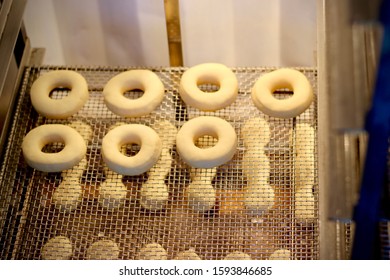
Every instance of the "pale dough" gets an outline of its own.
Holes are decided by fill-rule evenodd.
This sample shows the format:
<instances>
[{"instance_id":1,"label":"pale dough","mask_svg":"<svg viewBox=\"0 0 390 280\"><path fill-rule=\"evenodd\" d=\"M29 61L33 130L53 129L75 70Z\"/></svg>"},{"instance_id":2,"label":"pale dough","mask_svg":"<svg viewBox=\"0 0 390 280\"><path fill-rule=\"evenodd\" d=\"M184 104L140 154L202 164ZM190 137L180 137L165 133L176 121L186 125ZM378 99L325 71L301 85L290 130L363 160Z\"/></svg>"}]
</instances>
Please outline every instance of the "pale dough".
<instances>
[{"instance_id":1,"label":"pale dough","mask_svg":"<svg viewBox=\"0 0 390 280\"><path fill-rule=\"evenodd\" d=\"M176 255L174 259L177 260L201 260L201 259L198 254L197 255L195 251L192 247L191 249L184 251L180 252Z\"/></svg>"},{"instance_id":2,"label":"pale dough","mask_svg":"<svg viewBox=\"0 0 390 280\"><path fill-rule=\"evenodd\" d=\"M110 79L103 89L103 94L106 105L113 113L123 117L140 117L149 114L159 106L164 97L164 85L156 74L150 70L138 69L123 72ZM124 93L128 91L136 89L142 90L144 93L140 98L134 99L125 98Z\"/></svg>"},{"instance_id":3,"label":"pale dough","mask_svg":"<svg viewBox=\"0 0 390 280\"><path fill-rule=\"evenodd\" d=\"M42 247L41 251L41 255L42 259L47 260L69 260L73 254L73 247L71 242L69 238L62 236L58 236L48 240L46 244Z\"/></svg>"},{"instance_id":4,"label":"pale dough","mask_svg":"<svg viewBox=\"0 0 390 280\"><path fill-rule=\"evenodd\" d=\"M297 70L286 68L282 68L263 75L256 82L252 90L252 99L257 108L267 115L278 118L292 118L297 116L304 112L310 105L313 99L313 91L309 81L304 74ZM278 99L273 96L273 92L279 89L283 89L286 88L293 90L294 94L290 97L285 99Z\"/></svg>"},{"instance_id":5,"label":"pale dough","mask_svg":"<svg viewBox=\"0 0 390 280\"><path fill-rule=\"evenodd\" d=\"M154 211L162 210L166 207L169 197L169 191L168 187L165 183L165 179L170 171L173 160L171 154L171 150L175 144L177 129L173 124L167 121L158 121L152 126L159 135L162 143L162 149L160 157L156 164L150 169L148 174L149 176L147 181L142 185L140 195L140 204L146 209Z\"/></svg>"},{"instance_id":6,"label":"pale dough","mask_svg":"<svg viewBox=\"0 0 390 280\"><path fill-rule=\"evenodd\" d=\"M260 215L269 210L273 207L275 200L275 194L273 188L267 184L265 185L258 185L252 184L245 189L244 198L244 203L246 208L249 213L256 215Z\"/></svg>"},{"instance_id":7,"label":"pale dough","mask_svg":"<svg viewBox=\"0 0 390 280\"><path fill-rule=\"evenodd\" d=\"M291 258L291 252L289 250L285 249L280 249L275 251L270 255L269 260L290 260Z\"/></svg>"},{"instance_id":8,"label":"pale dough","mask_svg":"<svg viewBox=\"0 0 390 280\"><path fill-rule=\"evenodd\" d=\"M215 206L216 202L216 191L212 185L212 181L215 176L217 172L217 168L191 168L190 173L191 181L190 185L186 189L186 194L189 207L198 212L203 212L211 210ZM203 136L198 139L197 142L198 147L203 148L213 147L218 140L214 138L209 136Z\"/></svg>"},{"instance_id":9,"label":"pale dough","mask_svg":"<svg viewBox=\"0 0 390 280\"><path fill-rule=\"evenodd\" d=\"M188 199L188 205L194 210L200 212L204 212L212 209L216 202L216 192L212 185L210 181L203 181L201 179L193 182L187 187L186 192Z\"/></svg>"},{"instance_id":10,"label":"pale dough","mask_svg":"<svg viewBox=\"0 0 390 280\"><path fill-rule=\"evenodd\" d=\"M71 180L67 180L60 184L60 186L56 188L52 197L52 200L55 206L61 211L71 212L76 209L82 200L83 193L83 189L79 184L78 180L73 182Z\"/></svg>"},{"instance_id":11,"label":"pale dough","mask_svg":"<svg viewBox=\"0 0 390 280\"><path fill-rule=\"evenodd\" d=\"M200 116L186 122L180 129L176 138L176 143L177 149L182 159L192 167L203 168L212 168L223 164L232 159L236 151L237 143L237 136L234 129L231 124L221 118L209 116ZM214 146L206 148L200 148L195 145L195 141L199 138L206 135L211 136L217 139L217 142Z\"/></svg>"},{"instance_id":12,"label":"pale dough","mask_svg":"<svg viewBox=\"0 0 390 280\"><path fill-rule=\"evenodd\" d=\"M255 215L260 215L269 210L273 207L275 200L275 194L273 188L268 183L270 172L270 162L268 157L265 153L264 146L269 142L271 133L270 132L269 124L262 117L257 117L246 120L241 130L241 136L244 142L245 150L241 163L242 171L247 179L247 185L244 189L244 204L248 212Z\"/></svg>"},{"instance_id":13,"label":"pale dough","mask_svg":"<svg viewBox=\"0 0 390 280\"><path fill-rule=\"evenodd\" d=\"M139 250L137 257L138 260L167 260L167 256L168 256L167 252L160 244L156 243L149 243Z\"/></svg>"},{"instance_id":14,"label":"pale dough","mask_svg":"<svg viewBox=\"0 0 390 280\"><path fill-rule=\"evenodd\" d=\"M251 257L247 254L239 251L235 251L225 256L224 260L251 260Z\"/></svg>"},{"instance_id":15,"label":"pale dough","mask_svg":"<svg viewBox=\"0 0 390 280\"><path fill-rule=\"evenodd\" d=\"M315 217L315 198L312 189L315 184L316 177L315 172L315 132L314 127L306 123L297 123L294 129L290 129L290 140L292 145L294 145L296 154L295 157L294 171L295 177L295 218L299 221L304 221L313 220ZM295 136L295 139L292 137Z\"/></svg>"},{"instance_id":16,"label":"pale dough","mask_svg":"<svg viewBox=\"0 0 390 280\"><path fill-rule=\"evenodd\" d=\"M104 137L102 143L102 153L103 159L109 168L117 173L124 175L139 175L147 171L156 163L160 156L162 147L161 141L158 134L151 128L147 126L139 124L127 124L116 127L108 132ZM121 153L122 147L124 144L136 144L140 146L139 152L134 156L129 157Z\"/></svg>"},{"instance_id":17,"label":"pale dough","mask_svg":"<svg viewBox=\"0 0 390 280\"><path fill-rule=\"evenodd\" d=\"M268 122L264 118L260 117L253 117L246 120L241 129L241 137L243 137L245 141L245 145L250 149L257 147L258 148L263 148L270 141L271 133L270 127Z\"/></svg>"},{"instance_id":18,"label":"pale dough","mask_svg":"<svg viewBox=\"0 0 390 280\"><path fill-rule=\"evenodd\" d=\"M114 260L118 259L119 255L119 248L117 244L111 240L105 239L106 240L101 240L93 243L87 250L86 257L89 260Z\"/></svg>"},{"instance_id":19,"label":"pale dough","mask_svg":"<svg viewBox=\"0 0 390 280\"><path fill-rule=\"evenodd\" d=\"M87 147L86 146L85 141L81 135L74 129L65 125L57 124L44 124L33 129L23 138L22 148L23 154L26 161L30 166L38 170L46 172L59 172L72 167L80 162L85 156ZM60 142L64 143L64 148L60 151L56 153L46 153L41 150L46 145L55 142Z\"/></svg>"},{"instance_id":20,"label":"pale dough","mask_svg":"<svg viewBox=\"0 0 390 280\"><path fill-rule=\"evenodd\" d=\"M301 187L296 191L295 196L295 218L299 220L313 220L315 217L315 199L313 193L311 184L307 186Z\"/></svg>"},{"instance_id":21,"label":"pale dough","mask_svg":"<svg viewBox=\"0 0 390 280\"><path fill-rule=\"evenodd\" d=\"M185 103L198 109L204 111L214 111L222 109L234 102L238 93L238 82L236 76L229 68L224 65L216 63L204 63L192 67L185 71L181 78L179 92L181 97ZM215 92L210 93L202 91L198 86L202 84L213 84L219 86L219 89Z\"/></svg>"},{"instance_id":22,"label":"pale dough","mask_svg":"<svg viewBox=\"0 0 390 280\"><path fill-rule=\"evenodd\" d=\"M122 179L123 179L123 175L117 173L109 169L105 163L103 169L105 176L105 180L99 187L99 196L98 200L101 205L108 210L112 210L123 206L126 201L128 192L127 191L127 187L123 184ZM109 130L111 130L122 125L126 123L118 122L111 126ZM121 153L125 154L126 150L126 146L121 146Z\"/></svg>"},{"instance_id":23,"label":"pale dough","mask_svg":"<svg viewBox=\"0 0 390 280\"><path fill-rule=\"evenodd\" d=\"M99 187L99 203L104 207L108 209L115 209L119 207L123 206L126 201L127 197L127 192L128 194L127 188L120 179L116 180L110 179L111 178L106 178L106 179Z\"/></svg>"},{"instance_id":24,"label":"pale dough","mask_svg":"<svg viewBox=\"0 0 390 280\"><path fill-rule=\"evenodd\" d=\"M31 88L30 94L32 105L38 113L46 117L56 119L62 119L70 117L79 111L84 105L89 97L88 86L84 77L75 71L65 70L57 70L46 73L38 78L33 84ZM59 99L54 99L50 97L50 93L57 88L66 88L70 90L66 97Z\"/></svg>"}]
</instances>

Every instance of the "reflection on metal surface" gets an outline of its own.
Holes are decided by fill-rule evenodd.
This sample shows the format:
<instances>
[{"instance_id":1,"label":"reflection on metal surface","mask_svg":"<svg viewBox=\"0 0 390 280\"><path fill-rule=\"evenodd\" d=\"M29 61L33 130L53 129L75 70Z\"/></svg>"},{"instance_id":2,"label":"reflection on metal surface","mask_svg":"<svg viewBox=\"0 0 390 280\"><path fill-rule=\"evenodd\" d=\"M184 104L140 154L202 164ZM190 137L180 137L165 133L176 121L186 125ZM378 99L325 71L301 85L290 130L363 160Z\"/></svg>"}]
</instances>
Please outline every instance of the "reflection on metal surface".
<instances>
[{"instance_id":1,"label":"reflection on metal surface","mask_svg":"<svg viewBox=\"0 0 390 280\"><path fill-rule=\"evenodd\" d=\"M319 178L322 191L321 196L321 222L323 226L321 232L321 259L328 259L339 258L335 254L341 250L335 246L338 237L332 229L334 220L351 219L355 204L357 200L367 145L367 137L364 131L366 114L371 105L371 100L378 62L378 53L381 36L381 29L377 22L378 7L380 1L367 1L363 0L355 1L346 0L334 1L318 0L318 68L319 77L318 84L320 93L319 98Z\"/></svg>"},{"instance_id":2,"label":"reflection on metal surface","mask_svg":"<svg viewBox=\"0 0 390 280\"><path fill-rule=\"evenodd\" d=\"M354 225L352 221L353 220L335 220L334 223L336 230L336 250L337 258L335 259L341 260L345 260L350 259L353 241Z\"/></svg>"}]
</instances>

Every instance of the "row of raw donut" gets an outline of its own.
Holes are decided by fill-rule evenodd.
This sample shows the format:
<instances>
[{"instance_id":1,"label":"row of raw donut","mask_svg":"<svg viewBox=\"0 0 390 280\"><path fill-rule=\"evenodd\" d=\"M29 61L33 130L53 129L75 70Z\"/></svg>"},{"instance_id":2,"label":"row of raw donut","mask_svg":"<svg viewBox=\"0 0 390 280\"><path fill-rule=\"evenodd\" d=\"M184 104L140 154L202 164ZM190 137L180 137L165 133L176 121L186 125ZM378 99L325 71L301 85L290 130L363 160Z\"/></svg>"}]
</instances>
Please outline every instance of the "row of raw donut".
<instances>
[{"instance_id":1,"label":"row of raw donut","mask_svg":"<svg viewBox=\"0 0 390 280\"><path fill-rule=\"evenodd\" d=\"M70 260L74 252L74 249L71 241L68 237L62 236L56 236L56 237L49 239L41 249L41 257L45 260ZM118 259L120 250L118 245L110 239L102 239L91 244L86 251L86 259L91 260L113 260ZM168 260L168 252L163 246L158 243L148 243L141 248L136 255L136 260ZM174 258L174 260L202 260L193 247L189 249L184 251L180 251ZM287 260L291 259L291 252L286 249L278 249L269 256L269 260ZM251 255L239 251L234 251L227 254L224 258L224 260L251 260Z\"/></svg>"},{"instance_id":2,"label":"row of raw donut","mask_svg":"<svg viewBox=\"0 0 390 280\"><path fill-rule=\"evenodd\" d=\"M74 252L73 244L68 237L60 235L49 239L41 249L41 257L45 260L70 260ZM119 252L120 250L118 244L110 239L102 239L91 244L88 248L86 254L86 259L91 260L115 260L119 258ZM148 243L141 248L136 255L136 260L168 260L168 252L163 246L158 243ZM180 251L174 258L174 260L201 260L200 256L196 253L195 248L191 248L184 251ZM287 260L291 259L291 252L286 249L278 249L269 256L269 260ZM227 254L224 258L224 260L251 260L251 256L241 251L234 251Z\"/></svg>"},{"instance_id":3,"label":"row of raw donut","mask_svg":"<svg viewBox=\"0 0 390 280\"><path fill-rule=\"evenodd\" d=\"M304 74L297 70L286 68L282 68L263 75L257 80L252 89L252 100L259 110L270 116L280 118L289 118L298 116L310 106L313 98L313 92L310 83ZM123 117L137 117L149 114L161 103L164 97L164 86L159 77L150 70L137 69L123 72L115 76L108 81L103 90L103 94L106 105L113 113ZM234 102L238 93L238 81L232 70L222 64L212 63L204 63L190 68L183 73L180 82L179 94L185 103L203 111L214 111L222 109ZM32 104L39 113L49 118L60 119L69 117L76 113L83 107L89 96L87 83L83 76L76 72L68 70L59 70L49 72L39 77L33 84L30 92ZM69 95L61 99L50 99L51 92L57 88L65 88L70 89ZM278 99L273 96L274 91L285 88L291 89L294 93L289 99ZM143 94L139 99L129 99L124 96L124 92L137 89L142 90ZM203 84L213 84L219 86L218 90L212 93L206 93L198 87Z\"/></svg>"},{"instance_id":4,"label":"row of raw donut","mask_svg":"<svg viewBox=\"0 0 390 280\"><path fill-rule=\"evenodd\" d=\"M237 135L231 124L221 118L210 116L202 116L187 121L176 134L176 144L177 150L184 161L193 167L202 168L212 168L223 164L230 160L235 153L237 145ZM102 146L102 156L104 161L110 169L120 174L132 176L142 174L154 166L160 157L162 149L162 142L157 132L149 126L138 124L123 124L112 129L103 137ZM32 129L24 138L22 144L22 152L27 163L35 169L46 172L59 172L71 168L82 160L85 156L87 148L85 141L78 131L66 125L58 124L45 124ZM211 148L201 148L196 146L195 141L206 134L219 140ZM127 144L136 144L140 146L140 151L135 155L130 157L122 154L122 146ZM47 153L41 150L47 145L56 142L64 143L64 147L61 151L54 153Z\"/></svg>"}]
</instances>

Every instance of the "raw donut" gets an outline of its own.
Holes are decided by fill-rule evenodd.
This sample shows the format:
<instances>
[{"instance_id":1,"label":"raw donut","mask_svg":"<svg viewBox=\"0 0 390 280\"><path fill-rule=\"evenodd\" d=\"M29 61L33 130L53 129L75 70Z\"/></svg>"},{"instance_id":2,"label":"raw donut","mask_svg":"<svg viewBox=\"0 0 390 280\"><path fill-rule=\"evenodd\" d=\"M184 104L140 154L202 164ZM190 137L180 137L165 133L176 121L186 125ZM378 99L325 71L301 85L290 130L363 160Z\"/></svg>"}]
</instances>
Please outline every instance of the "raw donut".
<instances>
[{"instance_id":1,"label":"raw donut","mask_svg":"<svg viewBox=\"0 0 390 280\"><path fill-rule=\"evenodd\" d=\"M167 260L167 252L160 244L156 243L150 243L145 246L138 252L137 259L140 260Z\"/></svg>"},{"instance_id":2,"label":"raw donut","mask_svg":"<svg viewBox=\"0 0 390 280\"><path fill-rule=\"evenodd\" d=\"M297 116L306 110L310 105L313 99L313 90L306 76L299 71L292 69L284 68L273 71L262 76L257 80L252 90L252 99L257 108L267 115L278 118L292 118ZM294 94L290 97L286 99L277 99L273 96L273 92L278 89L282 89L283 88L288 88L293 90Z\"/></svg>"},{"instance_id":3,"label":"raw donut","mask_svg":"<svg viewBox=\"0 0 390 280\"><path fill-rule=\"evenodd\" d=\"M244 195L244 203L247 210L250 214L259 215L263 214L266 211L270 210L273 206L275 202L275 196L273 188L267 184L257 184L255 182L247 187L246 187Z\"/></svg>"},{"instance_id":4,"label":"raw donut","mask_svg":"<svg viewBox=\"0 0 390 280\"><path fill-rule=\"evenodd\" d=\"M127 198L127 190L126 186L124 186L121 179L116 180L112 178L108 178L100 185L99 190L99 203L104 207L111 210L119 207L123 205L125 202Z\"/></svg>"},{"instance_id":5,"label":"raw donut","mask_svg":"<svg viewBox=\"0 0 390 280\"><path fill-rule=\"evenodd\" d=\"M127 117L137 117L149 114L161 103L164 97L164 85L156 74L149 70L143 70L140 69L136 70L132 70L120 73L107 82L103 90L103 94L106 105L112 112L120 116ZM124 96L125 91L137 89L144 91L142 97L135 99L129 99Z\"/></svg>"},{"instance_id":6,"label":"raw donut","mask_svg":"<svg viewBox=\"0 0 390 280\"><path fill-rule=\"evenodd\" d=\"M62 236L59 236L52 238L42 247L41 251L41 255L42 259L47 260L66 260L70 259L73 253L73 250L71 241L66 237Z\"/></svg>"},{"instance_id":7,"label":"raw donut","mask_svg":"<svg viewBox=\"0 0 390 280\"><path fill-rule=\"evenodd\" d=\"M165 179L170 171L173 160L170 151L173 147L176 139L177 129L173 124L167 121L157 121L153 127L158 133L162 142L162 150L160 158L157 162L149 171L148 175L148 180L142 185L140 193L140 204L146 209L156 211L163 209L166 207L169 197L169 189L165 182Z\"/></svg>"},{"instance_id":8,"label":"raw donut","mask_svg":"<svg viewBox=\"0 0 390 280\"><path fill-rule=\"evenodd\" d=\"M56 207L57 208L61 211L70 212L76 209L82 200L83 191L82 186L81 186L76 182L65 181L65 182L60 185L55 191L52 197L52 200Z\"/></svg>"},{"instance_id":9,"label":"raw donut","mask_svg":"<svg viewBox=\"0 0 390 280\"><path fill-rule=\"evenodd\" d=\"M119 255L119 249L116 243L110 240L101 240L94 243L87 249L86 258L89 260L113 260L118 259Z\"/></svg>"},{"instance_id":10,"label":"raw donut","mask_svg":"<svg viewBox=\"0 0 390 280\"><path fill-rule=\"evenodd\" d=\"M81 135L74 129L65 125L57 124L47 124L34 128L23 138L22 149L25 160L30 166L38 170L46 172L59 172L70 168L79 163L86 153L86 146L85 141ZM54 142L62 142L65 144L63 149L56 153L46 153L41 150L46 145Z\"/></svg>"},{"instance_id":11,"label":"raw donut","mask_svg":"<svg viewBox=\"0 0 390 280\"><path fill-rule=\"evenodd\" d=\"M269 260L290 260L291 258L291 252L289 250L285 249L280 249L278 250L277 250L270 255Z\"/></svg>"},{"instance_id":12,"label":"raw donut","mask_svg":"<svg viewBox=\"0 0 390 280\"><path fill-rule=\"evenodd\" d=\"M238 90L238 82L234 73L227 67L221 64L213 63L207 63L194 66L185 71L181 78L179 92L181 97L185 103L198 109L204 111L215 111L224 108L234 102L237 96ZM215 92L207 93L200 90L198 86L202 84L206 84L209 83L219 85L219 89Z\"/></svg>"},{"instance_id":13,"label":"raw donut","mask_svg":"<svg viewBox=\"0 0 390 280\"><path fill-rule=\"evenodd\" d=\"M123 175L117 173L109 169L105 163L103 169L105 176L105 180L99 187L99 195L98 200L101 205L108 210L112 210L117 208L123 205L126 201L128 193L127 192L127 187L123 184L122 179L123 179ZM109 129L111 130L125 124L121 122L117 122ZM124 155L126 152L126 146L122 146L121 151Z\"/></svg>"},{"instance_id":14,"label":"raw donut","mask_svg":"<svg viewBox=\"0 0 390 280\"><path fill-rule=\"evenodd\" d=\"M314 185L316 177L315 174L315 131L313 127L308 124L304 123L298 123L294 129L290 129L290 142L295 148L295 166L294 170L295 176L295 183L298 190L303 186Z\"/></svg>"},{"instance_id":15,"label":"raw donut","mask_svg":"<svg viewBox=\"0 0 390 280\"><path fill-rule=\"evenodd\" d=\"M177 260L201 260L201 259L198 254L196 254L195 250L192 248L186 251L179 252L174 259Z\"/></svg>"},{"instance_id":16,"label":"raw donut","mask_svg":"<svg viewBox=\"0 0 390 280\"><path fill-rule=\"evenodd\" d=\"M203 212L211 210L214 206L216 202L216 191L212 185L212 181L215 176L217 172L217 168L212 168L210 169L205 169L191 170L191 177L192 181L186 189L186 193L188 201L188 205L194 210L198 212Z\"/></svg>"},{"instance_id":17,"label":"raw donut","mask_svg":"<svg viewBox=\"0 0 390 280\"><path fill-rule=\"evenodd\" d=\"M66 70L58 70L56 71L49 72L39 77L33 84L31 88L30 95L31 101L33 106L38 113L46 117L56 119L61 119L69 117L78 112L84 105L88 99L89 96L87 83L83 76L74 71ZM57 88L68 88L71 90L66 97L59 99L54 99L50 98L50 93Z\"/></svg>"},{"instance_id":18,"label":"raw donut","mask_svg":"<svg viewBox=\"0 0 390 280\"><path fill-rule=\"evenodd\" d=\"M269 125L263 118L252 118L246 121L241 131L241 135L246 149L242 159L242 170L247 179L248 184L245 188L244 197L244 203L246 208L251 214L260 215L271 209L274 204L274 190L268 183L270 172L270 162L268 157L265 153L264 147L269 141L271 135Z\"/></svg>"},{"instance_id":19,"label":"raw donut","mask_svg":"<svg viewBox=\"0 0 390 280\"><path fill-rule=\"evenodd\" d=\"M254 117L245 121L241 129L241 135L244 139L245 145L248 149L261 148L267 145L270 140L271 136L271 131L269 123L262 117Z\"/></svg>"},{"instance_id":20,"label":"raw donut","mask_svg":"<svg viewBox=\"0 0 390 280\"><path fill-rule=\"evenodd\" d=\"M147 126L139 124L128 124L119 126L109 131L104 137L102 143L102 152L103 160L111 170L123 175L139 175L150 169L157 161L159 159L162 148L161 141L158 134L151 128ZM139 145L141 150L134 156L129 157L121 153L121 147L126 144L131 144L129 143Z\"/></svg>"},{"instance_id":21,"label":"raw donut","mask_svg":"<svg viewBox=\"0 0 390 280\"><path fill-rule=\"evenodd\" d=\"M312 188L311 184L306 186L300 186L300 188L296 191L295 196L295 216L297 220L304 221L311 220L315 218L315 198L313 194Z\"/></svg>"},{"instance_id":22,"label":"raw donut","mask_svg":"<svg viewBox=\"0 0 390 280\"><path fill-rule=\"evenodd\" d=\"M239 251L235 251L235 252L230 253L223 259L226 260L251 260L251 257L247 254Z\"/></svg>"},{"instance_id":23,"label":"raw donut","mask_svg":"<svg viewBox=\"0 0 390 280\"><path fill-rule=\"evenodd\" d=\"M315 183L315 131L313 127L308 124L302 123L297 123L295 130L295 142L294 139L294 130L290 129L290 138L291 144L295 145L296 153L294 161L295 161L294 176L295 174L295 216L297 220L304 221L315 219L315 199L312 188Z\"/></svg>"},{"instance_id":24,"label":"raw donut","mask_svg":"<svg viewBox=\"0 0 390 280\"><path fill-rule=\"evenodd\" d=\"M290 129L289 135L290 139L290 143L295 145L297 151L309 151L314 152L315 148L315 142L316 138L315 131L314 127L309 124L305 123L297 123L295 129ZM294 135L295 137L295 144L294 141ZM295 131L295 136L294 134Z\"/></svg>"},{"instance_id":25,"label":"raw donut","mask_svg":"<svg viewBox=\"0 0 390 280\"><path fill-rule=\"evenodd\" d=\"M226 121L218 117L206 116L201 116L190 120L184 124L178 132L176 139L177 150L184 161L193 167L202 168L212 168L223 164L229 161L235 155L237 144L237 136L233 127ZM195 145L195 141L199 138L206 135L212 136L218 140L215 146L208 148L200 148Z\"/></svg>"}]
</instances>

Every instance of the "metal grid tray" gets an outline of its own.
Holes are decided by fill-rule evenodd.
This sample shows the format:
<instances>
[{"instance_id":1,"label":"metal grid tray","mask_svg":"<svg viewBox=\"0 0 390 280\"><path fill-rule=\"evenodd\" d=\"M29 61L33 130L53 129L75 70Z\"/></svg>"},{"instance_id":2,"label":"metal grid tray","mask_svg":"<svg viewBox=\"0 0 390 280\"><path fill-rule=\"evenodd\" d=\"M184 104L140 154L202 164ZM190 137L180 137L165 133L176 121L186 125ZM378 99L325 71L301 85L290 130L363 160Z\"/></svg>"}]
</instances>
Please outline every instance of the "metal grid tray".
<instances>
[{"instance_id":1,"label":"metal grid tray","mask_svg":"<svg viewBox=\"0 0 390 280\"><path fill-rule=\"evenodd\" d=\"M315 174L312 192L314 199L314 219L298 219L296 215L295 193L299 183L295 177L296 162L296 143L290 131L301 123L309 124L317 132L317 71L311 68L299 68L310 80L316 97L309 108L296 119L278 119L266 116L253 105L250 96L251 88L259 76L275 69L271 68L232 68L239 81L239 96L233 104L222 110L205 113L185 105L178 93L180 77L186 68L151 68L164 83L166 95L161 105L149 116L127 119L116 116L106 108L102 95L103 88L109 79L121 72L132 68L84 67L63 67L45 66L26 68L20 89L17 106L0 172L0 203L2 259L40 259L42 246L50 239L57 236L65 236L71 241L73 249L71 259L87 259L87 249L96 241L109 239L117 244L119 251L118 259L137 259L137 252L148 243L158 243L166 249L169 259L173 259L180 252L192 248L202 260L223 259L231 252L238 251L246 253L253 259L269 259L274 252L281 249L288 250L292 259L319 259L318 187L317 146L316 133L308 140L316 150L305 156L313 158ZM106 179L100 151L102 139L110 127L119 122L144 124L152 126L158 121L167 120L179 128L189 119L201 115L218 116L230 122L236 130L238 137L237 152L231 161L219 167L212 183L217 195L217 202L214 208L201 214L189 208L186 201L185 190L191 181L189 166L184 163L173 146L171 152L173 163L165 181L169 189L169 204L164 210L155 212L143 209L139 202L140 187L148 180L148 173L137 176L123 176L122 183L127 187L127 197L124 204L114 209L108 209L99 203L99 187ZM81 203L72 211L62 211L52 201L53 194L63 180L61 173L45 173L33 169L26 164L21 153L21 142L29 130L42 124L53 123L68 124L73 121L81 121L89 125L94 130L87 149L87 166L77 184L81 184L83 191ZM267 172L268 181L275 193L274 207L261 214L247 212L243 203L243 191L249 182L242 173L241 162L245 149L240 132L244 123L251 117L264 117L270 127L271 139L264 149L270 163L270 171L260 169L256 172ZM71 118L64 120L52 120L42 117L32 108L29 93L32 83L43 73L59 69L67 69L77 71L85 77L88 83L90 97L84 108ZM291 92L283 90L276 95L286 99ZM60 97L64 92L59 90L52 94L53 98ZM204 89L214 90L212 85L203 85ZM128 95L136 96L139 92L134 91Z\"/></svg>"}]
</instances>

